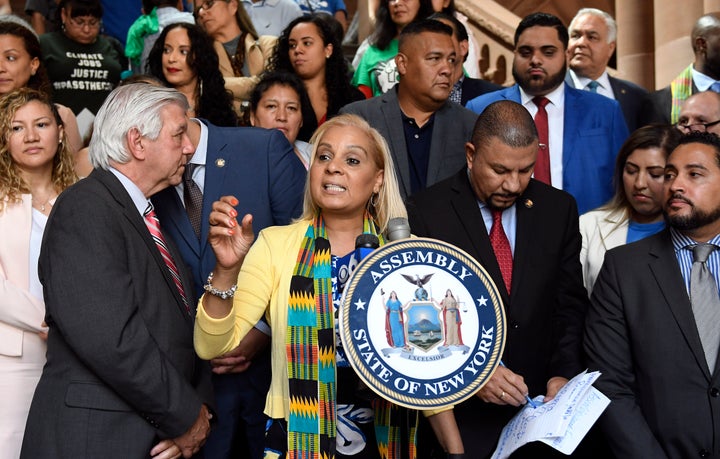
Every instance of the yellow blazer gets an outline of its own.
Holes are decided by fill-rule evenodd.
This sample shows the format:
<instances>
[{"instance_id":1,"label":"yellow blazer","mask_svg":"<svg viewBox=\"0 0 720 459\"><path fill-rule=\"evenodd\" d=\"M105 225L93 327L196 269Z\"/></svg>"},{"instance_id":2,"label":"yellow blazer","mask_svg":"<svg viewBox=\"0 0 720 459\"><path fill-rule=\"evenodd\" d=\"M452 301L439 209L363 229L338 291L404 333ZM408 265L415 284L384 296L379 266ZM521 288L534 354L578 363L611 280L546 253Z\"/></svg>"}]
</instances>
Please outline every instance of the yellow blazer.
<instances>
[{"instance_id":1,"label":"yellow blazer","mask_svg":"<svg viewBox=\"0 0 720 459\"><path fill-rule=\"evenodd\" d=\"M0 214L0 270L0 355L11 357L19 357L23 355L23 338L37 340L37 332L44 330L41 326L45 313L44 303L33 296L29 291L29 250L32 221L31 195L22 195L22 203L7 205ZM25 337L26 333L33 335Z\"/></svg>"},{"instance_id":2,"label":"yellow blazer","mask_svg":"<svg viewBox=\"0 0 720 459\"><path fill-rule=\"evenodd\" d=\"M234 296L232 312L222 319L213 319L205 313L202 297L198 306L194 335L195 350L202 359L210 359L232 350L265 313L272 330L271 352L272 380L266 400L265 412L270 418L289 418L289 394L285 336L288 309L289 289L300 245L310 222L306 220L284 226L270 227L262 230L245 258L237 282L238 288ZM452 408L423 411L426 417Z\"/></svg>"},{"instance_id":3,"label":"yellow blazer","mask_svg":"<svg viewBox=\"0 0 720 459\"><path fill-rule=\"evenodd\" d=\"M596 280L603 263L606 251L626 243L628 230L629 220L620 213L603 210L594 210L581 215L579 221L579 227L582 238L580 257L582 266L584 283L589 295L591 294Z\"/></svg>"},{"instance_id":4,"label":"yellow blazer","mask_svg":"<svg viewBox=\"0 0 720 459\"><path fill-rule=\"evenodd\" d=\"M234 100L239 103L248 100L252 91L259 80L259 76L266 68L275 48L277 37L271 36L261 36L255 41L251 35L247 34L244 42L245 50L245 57L251 76L235 77L230 60L230 59L221 42L217 41L214 42L214 47L218 55L220 70L225 79L225 85L226 89L232 92Z\"/></svg>"}]
</instances>

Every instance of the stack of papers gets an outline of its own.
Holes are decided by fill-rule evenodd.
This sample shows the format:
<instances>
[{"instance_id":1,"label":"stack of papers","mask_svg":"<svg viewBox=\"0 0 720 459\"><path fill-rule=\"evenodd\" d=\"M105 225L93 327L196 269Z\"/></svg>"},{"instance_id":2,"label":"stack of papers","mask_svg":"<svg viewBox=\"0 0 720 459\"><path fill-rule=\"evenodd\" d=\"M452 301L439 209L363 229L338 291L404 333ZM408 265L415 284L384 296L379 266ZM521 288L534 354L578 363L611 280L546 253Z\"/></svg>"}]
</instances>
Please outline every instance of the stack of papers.
<instances>
[{"instance_id":1,"label":"stack of papers","mask_svg":"<svg viewBox=\"0 0 720 459\"><path fill-rule=\"evenodd\" d=\"M538 406L534 408L527 403L521 410L506 426L502 432L492 459L503 459L509 457L515 450L532 441L541 441L567 455L572 453L611 401L591 385L600 376L600 372L590 372L584 371L568 382L549 403L542 404L543 396L538 396L533 399Z\"/></svg>"}]
</instances>

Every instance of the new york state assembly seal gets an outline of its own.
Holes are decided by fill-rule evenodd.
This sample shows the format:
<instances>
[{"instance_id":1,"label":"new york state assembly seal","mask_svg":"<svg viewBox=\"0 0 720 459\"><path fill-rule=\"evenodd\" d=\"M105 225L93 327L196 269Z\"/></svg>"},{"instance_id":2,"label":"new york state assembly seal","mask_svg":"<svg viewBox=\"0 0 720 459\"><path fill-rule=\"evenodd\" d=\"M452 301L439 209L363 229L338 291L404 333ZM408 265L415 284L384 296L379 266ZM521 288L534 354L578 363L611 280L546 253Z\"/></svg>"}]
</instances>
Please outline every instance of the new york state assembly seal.
<instances>
[{"instance_id":1,"label":"new york state assembly seal","mask_svg":"<svg viewBox=\"0 0 720 459\"><path fill-rule=\"evenodd\" d=\"M427 238L411 238L389 243L377 249L359 263L346 288L339 314L341 340L350 364L365 384L382 397L399 405L415 409L431 409L456 404L472 396L487 382L500 361L506 338L505 315L497 288L483 267L461 249L441 241Z\"/></svg>"}]
</instances>

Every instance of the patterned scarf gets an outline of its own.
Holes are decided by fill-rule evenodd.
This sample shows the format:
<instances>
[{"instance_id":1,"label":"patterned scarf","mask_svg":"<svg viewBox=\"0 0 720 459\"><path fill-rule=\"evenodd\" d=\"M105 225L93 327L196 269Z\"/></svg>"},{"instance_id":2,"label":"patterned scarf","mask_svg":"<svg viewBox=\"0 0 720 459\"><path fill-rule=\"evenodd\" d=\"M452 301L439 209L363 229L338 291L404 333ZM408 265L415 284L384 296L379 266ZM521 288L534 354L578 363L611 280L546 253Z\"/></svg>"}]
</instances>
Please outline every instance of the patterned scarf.
<instances>
[{"instance_id":1,"label":"patterned scarf","mask_svg":"<svg viewBox=\"0 0 720 459\"><path fill-rule=\"evenodd\" d=\"M682 103L686 99L692 94L692 63L679 75L670 83L672 102L671 108L671 124L677 123Z\"/></svg>"},{"instance_id":2,"label":"patterned scarf","mask_svg":"<svg viewBox=\"0 0 720 459\"><path fill-rule=\"evenodd\" d=\"M288 324L286 336L286 351L288 366L290 405L288 427L288 459L333 459L335 454L336 420L336 374L331 269L331 250L322 216L318 214L308 227L300 249L291 282L288 309ZM364 217L363 232L377 235L381 239L370 216L366 213Z\"/></svg>"}]
</instances>

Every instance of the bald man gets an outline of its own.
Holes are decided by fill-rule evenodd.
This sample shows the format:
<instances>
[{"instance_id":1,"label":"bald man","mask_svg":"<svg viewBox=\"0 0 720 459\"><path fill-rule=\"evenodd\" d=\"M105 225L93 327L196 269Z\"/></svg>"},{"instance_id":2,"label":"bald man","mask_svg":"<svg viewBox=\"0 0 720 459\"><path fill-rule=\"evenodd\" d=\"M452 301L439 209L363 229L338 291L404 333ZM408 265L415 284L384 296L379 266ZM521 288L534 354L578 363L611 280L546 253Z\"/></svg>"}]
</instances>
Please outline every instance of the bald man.
<instances>
[{"instance_id":1,"label":"bald man","mask_svg":"<svg viewBox=\"0 0 720 459\"><path fill-rule=\"evenodd\" d=\"M682 102L693 94L709 90L720 92L720 12L714 12L700 17L693 28L691 35L691 40L695 58L693 63L681 72L667 87L649 94L645 99L641 113L641 125L652 123L662 123L673 124L678 122Z\"/></svg>"},{"instance_id":2,"label":"bald man","mask_svg":"<svg viewBox=\"0 0 720 459\"><path fill-rule=\"evenodd\" d=\"M409 221L414 234L438 239L456 245L483 265L498 288L507 317L507 341L502 358L506 365L497 369L488 383L472 398L454 407L465 450L465 457L475 459L490 458L502 429L526 402L525 395L535 396L543 393L548 402L568 380L584 368L581 356L582 327L588 299L583 286L579 255L581 240L579 231L577 206L572 196L532 178L538 149L538 136L533 119L523 105L507 100L491 103L478 118L471 140L465 146L466 164L453 176L411 197L408 202ZM534 442L515 453L514 458L541 458L556 457L548 446ZM494 246L492 239L503 232L507 246ZM502 262L506 255L511 255L512 263Z\"/></svg>"}]
</instances>

